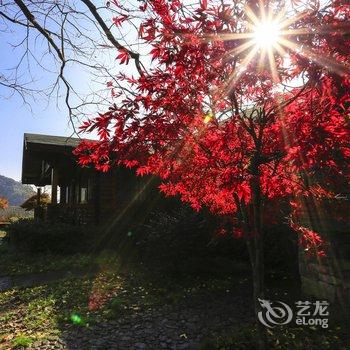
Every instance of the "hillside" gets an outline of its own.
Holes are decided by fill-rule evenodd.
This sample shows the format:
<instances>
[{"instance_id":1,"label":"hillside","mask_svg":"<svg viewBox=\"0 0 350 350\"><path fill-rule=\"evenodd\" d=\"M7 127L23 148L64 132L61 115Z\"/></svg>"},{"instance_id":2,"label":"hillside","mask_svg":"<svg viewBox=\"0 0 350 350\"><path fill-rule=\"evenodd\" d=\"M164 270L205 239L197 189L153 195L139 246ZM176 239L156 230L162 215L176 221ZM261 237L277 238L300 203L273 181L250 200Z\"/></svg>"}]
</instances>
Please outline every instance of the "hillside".
<instances>
[{"instance_id":1,"label":"hillside","mask_svg":"<svg viewBox=\"0 0 350 350\"><path fill-rule=\"evenodd\" d=\"M29 185L24 185L10 178L0 175L0 196L5 198L9 200L9 205L13 206L17 206L22 204L26 200L35 193L33 189Z\"/></svg>"}]
</instances>

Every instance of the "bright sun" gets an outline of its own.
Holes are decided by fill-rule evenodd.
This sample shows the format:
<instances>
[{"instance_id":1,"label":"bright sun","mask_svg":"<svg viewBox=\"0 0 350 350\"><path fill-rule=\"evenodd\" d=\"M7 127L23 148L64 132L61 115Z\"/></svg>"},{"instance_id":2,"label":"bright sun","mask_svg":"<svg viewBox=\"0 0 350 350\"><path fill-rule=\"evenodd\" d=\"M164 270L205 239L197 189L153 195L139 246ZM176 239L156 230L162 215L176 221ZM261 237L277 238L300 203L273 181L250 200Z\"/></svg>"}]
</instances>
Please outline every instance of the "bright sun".
<instances>
[{"instance_id":1,"label":"bright sun","mask_svg":"<svg viewBox=\"0 0 350 350\"><path fill-rule=\"evenodd\" d=\"M296 35L300 36L314 34L314 28L291 28L302 16L302 14L287 15L286 9L276 12L262 5L259 13L255 13L248 5L244 10L247 17L246 27L246 31L241 33L232 33L219 35L219 39L228 41L237 40L240 44L227 52L227 57L242 55L243 57L239 64L230 78L229 85L232 87L244 71L245 72L249 64L258 56L257 64L257 68L260 72L266 69L270 70L272 78L275 82L279 82L279 75L276 64L276 56L284 58L288 58L288 51L294 51L306 58L317 62L323 65L334 66L331 58L320 58L308 47L301 47L291 38ZM261 5L265 2L260 1Z\"/></svg>"},{"instance_id":2,"label":"bright sun","mask_svg":"<svg viewBox=\"0 0 350 350\"><path fill-rule=\"evenodd\" d=\"M268 21L266 22L262 22L257 24L254 28L254 35L253 39L255 42L255 44L262 48L270 48L274 46L278 43L280 37L281 31L280 25L277 23L272 21Z\"/></svg>"}]
</instances>

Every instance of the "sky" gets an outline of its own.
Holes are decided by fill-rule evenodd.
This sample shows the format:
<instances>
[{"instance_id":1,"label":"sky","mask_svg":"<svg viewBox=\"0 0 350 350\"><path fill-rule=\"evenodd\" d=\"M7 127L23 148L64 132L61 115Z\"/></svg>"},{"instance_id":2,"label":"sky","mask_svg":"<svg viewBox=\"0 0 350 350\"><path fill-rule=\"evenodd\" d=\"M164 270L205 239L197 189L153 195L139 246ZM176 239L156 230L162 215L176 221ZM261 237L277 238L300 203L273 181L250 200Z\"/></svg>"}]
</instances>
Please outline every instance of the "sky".
<instances>
[{"instance_id":1,"label":"sky","mask_svg":"<svg viewBox=\"0 0 350 350\"><path fill-rule=\"evenodd\" d=\"M0 174L20 181L21 176L22 153L23 143L23 133L38 133L58 135L69 135L71 132L67 122L67 111L63 108L58 108L52 99L49 103L36 94L34 94L35 100L29 98L30 107L24 104L19 95L11 93L11 90L0 85L0 116L1 124L0 147ZM11 27L11 32L6 33L2 31L0 34L0 74L10 74L10 70L18 61L22 52L21 48L15 49L10 46L11 43L20 42L23 33ZM44 86L51 83L53 76L44 73L40 67L36 64L31 63L32 72L24 71L20 73L24 81L30 79L30 73L34 76L37 81L36 86ZM0 21L0 29L5 28L4 22ZM39 54L41 50L39 44L36 48ZM47 63L52 63L47 60Z\"/></svg>"},{"instance_id":2,"label":"sky","mask_svg":"<svg viewBox=\"0 0 350 350\"><path fill-rule=\"evenodd\" d=\"M67 112L65 108L58 108L54 102L49 103L43 99L31 102L31 108L23 103L20 97L16 94L11 96L9 90L4 88L0 88L0 95L6 95L0 98L1 124L0 147L0 174L20 181L21 176L22 153L23 143L23 137L24 133L37 133L68 136L72 133L72 129L68 124ZM3 39L0 44L1 60L3 65L11 62L11 55L3 55L4 51L9 49L4 46ZM42 82L45 83L45 77Z\"/></svg>"},{"instance_id":3,"label":"sky","mask_svg":"<svg viewBox=\"0 0 350 350\"><path fill-rule=\"evenodd\" d=\"M20 180L21 174L23 139L23 133L37 133L68 136L72 133L71 128L68 127L66 111L61 111L53 106L46 107L44 103L38 103L35 107L35 113L32 113L27 107L23 105L19 98L13 97L9 100L0 100L1 120L0 153L0 174L12 178L16 180Z\"/></svg>"},{"instance_id":4,"label":"sky","mask_svg":"<svg viewBox=\"0 0 350 350\"><path fill-rule=\"evenodd\" d=\"M65 90L61 89L61 95L58 99L55 94L48 99L42 98L39 94L34 93L35 100L28 98L30 107L23 102L18 94L11 94L11 90L1 85L1 79L3 75L11 74L10 68L14 67L20 58L27 43L22 41L26 33L26 28L14 25L4 20L0 17L0 112L1 123L0 150L0 174L17 180L21 179L21 172L23 141L23 133L34 133L63 136L71 136L74 130L69 122L68 110L64 102ZM24 59L20 72L20 76L23 81L29 81L34 78L34 85L29 85L38 88L48 88L56 79L58 74L49 72L57 70L58 66L47 53L47 42L40 36L36 39L32 33L28 44L38 61L37 63L29 57L29 70ZM71 62L65 69L65 75L81 96L97 92L106 98L105 104L92 105L88 112L90 117L98 112L103 112L110 104L110 91L106 89L107 77L100 76L98 83L93 75L81 66ZM89 35L97 46L98 50L88 57L88 63L97 62L108 68L109 73L117 71L134 74L135 69L131 64L121 67L115 59L118 53L116 49L100 47L102 42L95 27L88 23L79 20L80 29ZM118 31L114 34L120 42L124 42L123 38L129 43L135 42L130 30L126 27L126 34ZM112 14L108 12L100 12L107 22L112 23ZM139 7L138 1L130 0L129 4ZM15 12L11 8L6 10L15 18ZM86 43L75 37L82 47ZM80 3L76 3L79 10L83 10ZM50 29L54 29L54 24L48 24ZM39 66L45 66L46 72ZM14 43L19 47L13 47Z\"/></svg>"},{"instance_id":5,"label":"sky","mask_svg":"<svg viewBox=\"0 0 350 350\"><path fill-rule=\"evenodd\" d=\"M14 67L20 59L26 43L21 41L26 33L20 27L9 24L0 18L0 111L1 125L0 146L0 174L17 180L21 178L23 139L24 133L34 133L63 136L71 136L73 132L72 126L69 122L68 111L63 99L65 90L61 89L61 96L57 99L55 94L48 99L36 93L29 97L26 105L18 94L12 94L10 89L1 85L1 76L11 74L10 68ZM35 56L40 62L30 61L30 72L24 63L20 73L22 81L30 81L33 77L35 81L31 86L38 88L48 88L55 80L58 74L45 71L40 67L42 63L48 70L57 70L57 66L47 53L46 41L36 39L32 36L29 43ZM102 85L97 86L93 79L82 67L75 64L67 67L65 75L69 80L80 92L88 93L100 90ZM21 43L16 49L10 45ZM103 87L105 90L105 80Z\"/></svg>"}]
</instances>

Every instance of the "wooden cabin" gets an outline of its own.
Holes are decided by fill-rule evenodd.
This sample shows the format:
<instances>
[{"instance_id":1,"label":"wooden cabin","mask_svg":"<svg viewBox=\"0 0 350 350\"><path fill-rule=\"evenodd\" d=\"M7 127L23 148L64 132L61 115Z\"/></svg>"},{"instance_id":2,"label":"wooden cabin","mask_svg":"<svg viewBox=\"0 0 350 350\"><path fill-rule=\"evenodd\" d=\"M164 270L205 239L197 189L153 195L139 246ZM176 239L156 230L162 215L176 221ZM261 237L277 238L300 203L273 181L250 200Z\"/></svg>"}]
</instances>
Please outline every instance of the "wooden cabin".
<instances>
[{"instance_id":1,"label":"wooden cabin","mask_svg":"<svg viewBox=\"0 0 350 350\"><path fill-rule=\"evenodd\" d=\"M116 223L127 218L135 218L135 214L142 215L156 208L161 208L165 206L164 198L157 189L157 179L150 177L137 177L133 171L125 168L117 168L105 173L99 172L91 168L78 166L76 157L71 153L81 140L76 138L54 136L25 133L24 138L22 172L22 183L34 185L38 188L38 205L34 216L50 220L78 224L102 224L112 220ZM42 187L51 185L51 203L44 208L39 202Z\"/></svg>"}]
</instances>

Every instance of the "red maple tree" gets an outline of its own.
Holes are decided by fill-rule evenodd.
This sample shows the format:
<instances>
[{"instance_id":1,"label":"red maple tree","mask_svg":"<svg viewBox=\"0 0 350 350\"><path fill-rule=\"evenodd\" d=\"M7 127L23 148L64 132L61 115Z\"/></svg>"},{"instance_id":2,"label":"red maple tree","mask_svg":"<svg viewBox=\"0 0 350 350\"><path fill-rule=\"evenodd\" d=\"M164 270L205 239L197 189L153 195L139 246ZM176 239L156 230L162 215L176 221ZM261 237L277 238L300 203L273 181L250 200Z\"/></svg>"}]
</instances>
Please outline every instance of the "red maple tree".
<instances>
[{"instance_id":1,"label":"red maple tree","mask_svg":"<svg viewBox=\"0 0 350 350\"><path fill-rule=\"evenodd\" d=\"M336 196L340 177L345 184L349 179L350 139L349 135L350 81L349 69L350 43L349 27L350 5L344 1L333 1L322 8L316 0L304 5L294 1L285 12L278 12L283 2L246 0L231 2L201 0L198 5L187 5L180 1L151 0L127 14L127 9L115 3L125 16L116 25L123 26L130 20L139 20L139 40L149 46L150 65L140 70L138 76L120 74L118 78L119 88L109 81L108 86L113 89L114 102L107 112L85 122L80 129L85 132L98 131L100 142L85 141L76 149L81 166L93 165L99 170L106 171L112 166L136 167L138 175L155 174L163 180L160 190L167 195L179 195L196 210L206 205L214 214L234 216L239 221L240 231L246 238L253 270L255 306L258 312L258 298L264 294L263 233L266 205L273 200L284 198L295 202L295 198L314 195L328 197ZM279 27L267 43L259 31L278 23ZM299 227L304 242L318 241L318 234ZM117 57L121 64L128 64L130 58L126 52L118 52Z\"/></svg>"}]
</instances>

